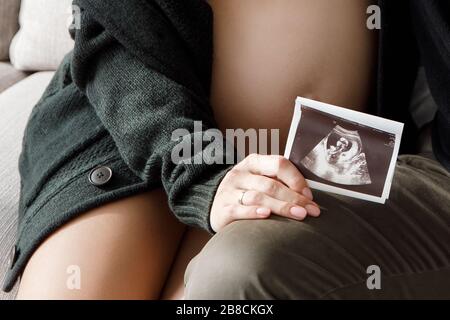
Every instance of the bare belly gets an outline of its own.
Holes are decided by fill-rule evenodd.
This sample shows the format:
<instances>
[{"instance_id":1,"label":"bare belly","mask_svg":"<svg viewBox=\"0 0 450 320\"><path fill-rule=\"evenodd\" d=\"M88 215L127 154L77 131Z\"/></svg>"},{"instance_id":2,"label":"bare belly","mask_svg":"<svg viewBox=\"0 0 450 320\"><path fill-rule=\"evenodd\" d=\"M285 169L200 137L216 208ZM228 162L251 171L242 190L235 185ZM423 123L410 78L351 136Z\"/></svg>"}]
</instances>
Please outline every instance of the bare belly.
<instances>
[{"instance_id":1,"label":"bare belly","mask_svg":"<svg viewBox=\"0 0 450 320\"><path fill-rule=\"evenodd\" d=\"M221 129L231 128L280 129L280 152L283 152L285 141L287 137L295 99L298 95L362 111L366 108L373 89L376 57L377 33L366 28L366 10L371 0L208 0L214 12L214 50L211 101L215 116Z\"/></svg>"}]
</instances>

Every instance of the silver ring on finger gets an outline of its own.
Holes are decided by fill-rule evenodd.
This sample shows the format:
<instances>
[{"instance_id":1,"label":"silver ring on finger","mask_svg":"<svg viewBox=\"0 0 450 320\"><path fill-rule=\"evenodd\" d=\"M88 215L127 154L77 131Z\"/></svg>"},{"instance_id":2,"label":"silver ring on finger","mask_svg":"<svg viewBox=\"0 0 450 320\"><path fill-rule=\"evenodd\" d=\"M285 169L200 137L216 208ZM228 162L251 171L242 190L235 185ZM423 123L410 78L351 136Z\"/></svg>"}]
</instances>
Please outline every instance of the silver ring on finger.
<instances>
[{"instance_id":1,"label":"silver ring on finger","mask_svg":"<svg viewBox=\"0 0 450 320\"><path fill-rule=\"evenodd\" d=\"M238 202L239 202L240 205L244 205L243 200L244 197L246 192L247 192L247 190L243 190L245 191L242 191L241 195Z\"/></svg>"}]
</instances>

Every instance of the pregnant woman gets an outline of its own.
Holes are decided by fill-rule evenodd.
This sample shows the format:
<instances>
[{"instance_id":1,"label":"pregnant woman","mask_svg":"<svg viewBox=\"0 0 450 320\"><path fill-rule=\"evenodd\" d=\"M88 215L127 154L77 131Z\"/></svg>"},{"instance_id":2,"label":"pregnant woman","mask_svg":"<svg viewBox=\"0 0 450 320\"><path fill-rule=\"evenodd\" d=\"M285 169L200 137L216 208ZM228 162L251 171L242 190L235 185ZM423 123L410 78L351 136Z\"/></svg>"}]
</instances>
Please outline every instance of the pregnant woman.
<instances>
[{"instance_id":1,"label":"pregnant woman","mask_svg":"<svg viewBox=\"0 0 450 320\"><path fill-rule=\"evenodd\" d=\"M387 55L386 37L379 41L379 32L366 28L368 0L225 0L153 0L107 1L81 0L75 2L81 9L81 28L72 31L76 47L66 58L29 119L20 160L22 182L19 235L4 290L10 290L20 275L19 298L70 299L231 299L391 298L450 297L450 198L448 192L450 173L431 156L405 155L399 159L389 202L381 205L310 190L298 168L279 155L248 155L238 164L208 164L202 160L213 143L203 142L203 147L183 162L172 161L172 151L179 142L171 137L177 129L187 129L195 140L194 121L202 121L203 129L280 129L279 150L284 150L296 95L372 113L406 122L410 139L415 139L406 100L401 100L402 90L411 85L395 82L400 75L413 81L418 65L418 52L405 28L398 36L414 50L398 64L400 73L390 72L397 48ZM383 280L381 290L369 290L366 284L368 267L378 266ZM390 102L385 97L398 85L398 96ZM439 61L439 56L430 57L425 51L423 59ZM430 73L443 68L425 65ZM439 82L433 82L434 91L440 93ZM438 94L441 107L447 96ZM443 150L436 153L446 164ZM383 5L387 13L397 9ZM420 4L410 4L418 13ZM446 118L440 117L440 129ZM406 148L415 142L405 141Z\"/></svg>"}]
</instances>

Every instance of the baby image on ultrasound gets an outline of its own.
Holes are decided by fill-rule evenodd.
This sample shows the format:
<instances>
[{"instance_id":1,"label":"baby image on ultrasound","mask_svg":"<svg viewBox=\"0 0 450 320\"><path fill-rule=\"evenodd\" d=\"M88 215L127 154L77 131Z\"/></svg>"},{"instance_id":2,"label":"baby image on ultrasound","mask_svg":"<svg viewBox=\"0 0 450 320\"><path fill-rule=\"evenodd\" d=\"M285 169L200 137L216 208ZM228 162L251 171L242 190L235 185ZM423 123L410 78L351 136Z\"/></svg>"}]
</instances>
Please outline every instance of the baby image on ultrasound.
<instances>
[{"instance_id":1,"label":"baby image on ultrasound","mask_svg":"<svg viewBox=\"0 0 450 320\"><path fill-rule=\"evenodd\" d=\"M355 111L349 109L299 97L296 101L294 113L284 156L296 166L305 178L310 188L380 203L384 203L388 198L393 177L403 129L403 124L398 122Z\"/></svg>"},{"instance_id":2,"label":"baby image on ultrasound","mask_svg":"<svg viewBox=\"0 0 450 320\"><path fill-rule=\"evenodd\" d=\"M345 185L367 185L372 183L362 142L360 136L357 131L348 130L338 125L326 136L320 142L301 162L307 169L316 175L328 181Z\"/></svg>"}]
</instances>

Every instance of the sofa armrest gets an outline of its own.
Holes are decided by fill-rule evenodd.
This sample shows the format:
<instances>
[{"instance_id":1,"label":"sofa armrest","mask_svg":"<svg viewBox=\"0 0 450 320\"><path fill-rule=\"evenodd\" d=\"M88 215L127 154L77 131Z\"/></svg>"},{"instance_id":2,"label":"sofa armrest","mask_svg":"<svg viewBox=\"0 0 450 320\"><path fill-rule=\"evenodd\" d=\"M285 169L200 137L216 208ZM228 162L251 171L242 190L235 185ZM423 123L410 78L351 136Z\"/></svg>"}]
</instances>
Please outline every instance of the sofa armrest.
<instances>
[{"instance_id":1,"label":"sofa armrest","mask_svg":"<svg viewBox=\"0 0 450 320\"><path fill-rule=\"evenodd\" d=\"M0 93L1 93L5 90L11 86L27 77L30 74L28 73L16 70L10 63L6 62L0 62Z\"/></svg>"},{"instance_id":2,"label":"sofa armrest","mask_svg":"<svg viewBox=\"0 0 450 320\"><path fill-rule=\"evenodd\" d=\"M17 214L19 198L20 184L18 168L18 160L21 150L22 139L26 124L32 109L39 99L53 76L53 72L41 72L32 75L1 93L0 96L0 157L1 161L0 172L0 281L2 282L9 267L8 262L9 253L15 242L16 231L17 227ZM0 291L0 299L13 299L17 289L8 294L6 294Z\"/></svg>"}]
</instances>

